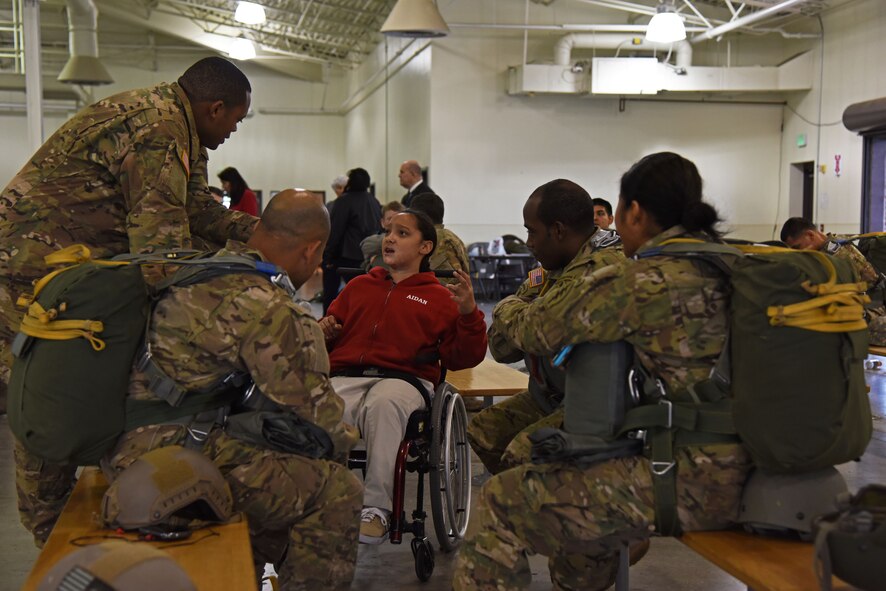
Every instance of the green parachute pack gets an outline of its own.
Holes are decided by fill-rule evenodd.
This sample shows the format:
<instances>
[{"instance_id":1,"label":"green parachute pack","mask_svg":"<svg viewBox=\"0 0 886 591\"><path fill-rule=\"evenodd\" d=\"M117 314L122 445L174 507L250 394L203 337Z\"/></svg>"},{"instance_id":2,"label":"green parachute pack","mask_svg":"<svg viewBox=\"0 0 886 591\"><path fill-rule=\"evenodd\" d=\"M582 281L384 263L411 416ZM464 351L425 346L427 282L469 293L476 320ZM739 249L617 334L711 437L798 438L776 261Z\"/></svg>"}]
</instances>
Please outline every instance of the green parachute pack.
<instances>
[{"instance_id":1,"label":"green parachute pack","mask_svg":"<svg viewBox=\"0 0 886 591\"><path fill-rule=\"evenodd\" d=\"M638 257L667 256L689 257L715 266L729 276L732 290L728 340L709 378L682 392L668 392L653 375L641 378L640 406L628 410L621 434L645 430L653 470L657 528L666 535L680 532L676 506L674 448L686 445L701 445L739 439L751 455L758 469L770 474L797 474L815 471L859 458L864 452L874 430L862 365L867 354L868 334L864 313L866 284L858 281L849 262L817 251L800 251L768 246L715 244L691 239L675 239L639 253Z\"/></svg>"},{"instance_id":2,"label":"green parachute pack","mask_svg":"<svg viewBox=\"0 0 886 591\"><path fill-rule=\"evenodd\" d=\"M53 463L96 464L121 433L141 426L166 422L223 406L242 390L248 376L230 375L219 386L184 396L151 359L146 335L153 305L169 287L195 284L223 274L246 273L263 275L270 280L288 280L284 272L273 264L238 255L212 256L191 251L119 256L109 260L93 260L87 247L77 244L45 257L48 265L66 265L36 282L33 294L20 297L18 304L28 308L13 346L14 358L9 387L8 416L13 433L29 452ZM141 369L152 379L152 391L161 391L159 400L133 401L126 398L130 373L138 355ZM178 265L179 270L152 288L144 282L142 265Z\"/></svg>"},{"instance_id":3,"label":"green parachute pack","mask_svg":"<svg viewBox=\"0 0 886 591\"><path fill-rule=\"evenodd\" d=\"M862 364L867 355L868 335L862 312L867 301L865 282L858 282L849 262L813 250L795 250L766 246L734 246L678 239L642 253L641 257L661 255L689 257L712 263L729 275L733 292L730 307L731 318L728 344L708 380L694 386L693 391L680 394L688 405L714 403L730 396L735 429L760 470L775 474L800 473L821 469L858 458L863 454L872 434L872 420Z\"/></svg>"}]
</instances>

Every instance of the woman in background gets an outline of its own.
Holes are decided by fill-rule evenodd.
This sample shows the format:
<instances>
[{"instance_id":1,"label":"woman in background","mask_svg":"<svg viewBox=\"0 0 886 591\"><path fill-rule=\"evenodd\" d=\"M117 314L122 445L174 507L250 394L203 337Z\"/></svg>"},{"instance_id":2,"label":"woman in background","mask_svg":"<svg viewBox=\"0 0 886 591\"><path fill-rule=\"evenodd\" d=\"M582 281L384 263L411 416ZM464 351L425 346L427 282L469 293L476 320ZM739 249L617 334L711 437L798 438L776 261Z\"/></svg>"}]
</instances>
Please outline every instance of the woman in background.
<instances>
[{"instance_id":1,"label":"woman in background","mask_svg":"<svg viewBox=\"0 0 886 591\"><path fill-rule=\"evenodd\" d=\"M231 166L223 170L218 174L218 178L222 181L222 187L226 191L230 198L230 204L229 209L244 212L255 216L259 216L259 211L257 198L255 193L250 190L246 182L237 170Z\"/></svg>"}]
</instances>

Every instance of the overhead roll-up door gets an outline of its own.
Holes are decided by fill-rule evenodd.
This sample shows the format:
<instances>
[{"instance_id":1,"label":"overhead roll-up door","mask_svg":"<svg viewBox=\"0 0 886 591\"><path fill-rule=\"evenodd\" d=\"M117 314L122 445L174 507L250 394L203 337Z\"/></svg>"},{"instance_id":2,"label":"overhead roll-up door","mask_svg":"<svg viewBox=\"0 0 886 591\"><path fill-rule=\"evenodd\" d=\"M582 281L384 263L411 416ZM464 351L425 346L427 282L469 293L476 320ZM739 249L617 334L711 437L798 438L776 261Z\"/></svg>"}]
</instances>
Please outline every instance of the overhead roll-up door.
<instances>
[{"instance_id":1,"label":"overhead roll-up door","mask_svg":"<svg viewBox=\"0 0 886 591\"><path fill-rule=\"evenodd\" d=\"M863 135L873 133L877 133L886 131L886 97L853 104L846 108L843 114L842 119L844 126L849 130Z\"/></svg>"}]
</instances>

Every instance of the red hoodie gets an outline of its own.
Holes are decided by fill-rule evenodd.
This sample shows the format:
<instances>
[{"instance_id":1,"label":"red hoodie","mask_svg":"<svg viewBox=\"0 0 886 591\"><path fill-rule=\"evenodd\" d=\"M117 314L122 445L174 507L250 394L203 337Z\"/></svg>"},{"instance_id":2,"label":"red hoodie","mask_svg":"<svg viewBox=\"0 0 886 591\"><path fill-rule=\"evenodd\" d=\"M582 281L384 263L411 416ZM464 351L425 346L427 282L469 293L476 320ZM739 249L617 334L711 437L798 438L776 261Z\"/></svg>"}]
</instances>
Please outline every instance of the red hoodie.
<instances>
[{"instance_id":1,"label":"red hoodie","mask_svg":"<svg viewBox=\"0 0 886 591\"><path fill-rule=\"evenodd\" d=\"M449 291L439 283L432 272L417 273L395 285L386 269L375 267L369 273L351 280L329 307L328 314L334 316L343 328L330 353L332 371L354 366L375 366L410 373L435 384L439 382L440 371L438 362L416 363L416 356L438 353L443 366L452 371L477 366L485 356L487 344L486 329L483 313L478 309L461 316Z\"/></svg>"}]
</instances>

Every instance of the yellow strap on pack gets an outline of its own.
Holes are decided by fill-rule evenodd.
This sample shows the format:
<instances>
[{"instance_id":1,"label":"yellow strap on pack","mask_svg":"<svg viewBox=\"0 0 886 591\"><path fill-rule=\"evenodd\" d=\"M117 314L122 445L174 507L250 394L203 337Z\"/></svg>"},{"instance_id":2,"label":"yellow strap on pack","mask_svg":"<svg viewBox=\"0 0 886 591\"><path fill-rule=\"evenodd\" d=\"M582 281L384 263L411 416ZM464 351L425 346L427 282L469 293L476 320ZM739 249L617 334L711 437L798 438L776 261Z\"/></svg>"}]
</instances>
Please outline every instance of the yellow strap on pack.
<instances>
[{"instance_id":1,"label":"yellow strap on pack","mask_svg":"<svg viewBox=\"0 0 886 591\"><path fill-rule=\"evenodd\" d=\"M806 301L784 306L768 306L767 311L771 326L788 326L823 332L843 332L868 329L864 317L864 304L869 303L870 299L865 293L867 286L866 282L848 283L837 283L837 270L827 254L813 250L797 250L788 248L764 245L730 244L735 248L747 254L766 254L783 253L804 254L817 258L827 272L828 278L824 283L814 284L810 281L802 282L801 287L815 297ZM675 238L663 242L662 246L669 243L699 243L704 241L688 238Z\"/></svg>"},{"instance_id":2,"label":"yellow strap on pack","mask_svg":"<svg viewBox=\"0 0 886 591\"><path fill-rule=\"evenodd\" d=\"M89 341L95 351L102 351L106 345L104 341L95 335L103 331L103 325L102 321L84 320L55 320L59 311L55 309L46 310L37 302L33 302L29 307L27 312L22 321L20 329L25 335L51 340L68 340L78 338L83 338Z\"/></svg>"},{"instance_id":3,"label":"yellow strap on pack","mask_svg":"<svg viewBox=\"0 0 886 591\"><path fill-rule=\"evenodd\" d=\"M63 264L69 265L53 271L43 277L35 283L33 293L20 295L16 303L18 307L27 307L32 304L45 286L58 275L81 264L88 262L105 266L119 266L131 264L125 261L116 261L94 260L88 247L81 244L75 244L59 250L44 257L45 264L52 266Z\"/></svg>"}]
</instances>

